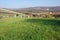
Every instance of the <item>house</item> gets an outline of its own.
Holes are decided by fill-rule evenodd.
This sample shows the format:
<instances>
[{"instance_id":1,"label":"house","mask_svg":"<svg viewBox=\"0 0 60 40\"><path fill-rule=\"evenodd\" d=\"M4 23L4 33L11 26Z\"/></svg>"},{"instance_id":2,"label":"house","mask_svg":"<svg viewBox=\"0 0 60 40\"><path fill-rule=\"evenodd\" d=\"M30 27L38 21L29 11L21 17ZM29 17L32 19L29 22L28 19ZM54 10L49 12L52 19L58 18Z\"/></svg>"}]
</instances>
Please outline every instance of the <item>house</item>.
<instances>
[{"instance_id":1,"label":"house","mask_svg":"<svg viewBox=\"0 0 60 40\"><path fill-rule=\"evenodd\" d=\"M30 17L36 17L47 18L59 18L60 16L60 12L50 11L42 11L38 13L24 13L24 14L29 16Z\"/></svg>"},{"instance_id":2,"label":"house","mask_svg":"<svg viewBox=\"0 0 60 40\"><path fill-rule=\"evenodd\" d=\"M52 12L52 15L56 18L60 18L60 11L55 11L57 12Z\"/></svg>"},{"instance_id":3,"label":"house","mask_svg":"<svg viewBox=\"0 0 60 40\"><path fill-rule=\"evenodd\" d=\"M9 10L5 9L0 9L0 14L6 14L0 17L2 18L3 17L17 17L18 16L22 18L24 17L25 18L35 17L48 18L60 18L60 12L58 11L41 11L38 13L34 12L36 13L31 12L21 13Z\"/></svg>"}]
</instances>

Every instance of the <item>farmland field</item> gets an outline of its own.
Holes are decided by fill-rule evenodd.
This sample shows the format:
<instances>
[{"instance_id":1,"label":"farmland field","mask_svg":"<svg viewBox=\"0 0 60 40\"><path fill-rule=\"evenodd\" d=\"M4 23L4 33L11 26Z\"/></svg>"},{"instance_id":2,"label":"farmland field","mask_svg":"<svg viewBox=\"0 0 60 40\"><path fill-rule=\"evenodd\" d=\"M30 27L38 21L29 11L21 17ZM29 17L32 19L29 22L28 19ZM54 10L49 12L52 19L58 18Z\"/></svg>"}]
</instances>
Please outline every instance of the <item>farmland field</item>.
<instances>
[{"instance_id":1,"label":"farmland field","mask_svg":"<svg viewBox=\"0 0 60 40\"><path fill-rule=\"evenodd\" d=\"M60 40L60 19L41 19L35 18L37 19L29 18L31 19L19 18L6 18L4 19L0 19L0 40Z\"/></svg>"}]
</instances>

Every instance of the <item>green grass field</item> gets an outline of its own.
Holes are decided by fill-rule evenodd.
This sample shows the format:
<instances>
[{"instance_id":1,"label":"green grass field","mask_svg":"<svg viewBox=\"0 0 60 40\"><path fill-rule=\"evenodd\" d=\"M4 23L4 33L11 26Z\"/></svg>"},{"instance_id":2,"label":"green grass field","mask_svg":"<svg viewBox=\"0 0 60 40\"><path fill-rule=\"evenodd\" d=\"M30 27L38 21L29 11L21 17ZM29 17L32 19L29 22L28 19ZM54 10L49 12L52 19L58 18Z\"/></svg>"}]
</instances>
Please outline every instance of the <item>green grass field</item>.
<instances>
[{"instance_id":1,"label":"green grass field","mask_svg":"<svg viewBox=\"0 0 60 40\"><path fill-rule=\"evenodd\" d=\"M38 19L36 18L37 19L29 18L31 19L26 19L22 18L24 19L20 18L7 18L3 19L0 19L0 40L60 40L60 19Z\"/></svg>"}]
</instances>

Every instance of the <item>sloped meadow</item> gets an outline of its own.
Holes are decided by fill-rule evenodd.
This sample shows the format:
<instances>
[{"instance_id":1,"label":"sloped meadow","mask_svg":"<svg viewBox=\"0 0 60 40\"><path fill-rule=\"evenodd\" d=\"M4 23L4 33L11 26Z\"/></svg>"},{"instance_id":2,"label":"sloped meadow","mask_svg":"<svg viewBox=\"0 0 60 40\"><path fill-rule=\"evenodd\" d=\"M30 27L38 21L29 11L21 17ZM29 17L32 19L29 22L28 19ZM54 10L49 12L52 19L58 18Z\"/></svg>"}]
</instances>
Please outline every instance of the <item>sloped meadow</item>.
<instances>
[{"instance_id":1,"label":"sloped meadow","mask_svg":"<svg viewBox=\"0 0 60 40\"><path fill-rule=\"evenodd\" d=\"M41 19L35 18L37 19L30 18L32 19L19 18L7 18L5 19L0 19L0 40L60 40L60 19Z\"/></svg>"}]
</instances>

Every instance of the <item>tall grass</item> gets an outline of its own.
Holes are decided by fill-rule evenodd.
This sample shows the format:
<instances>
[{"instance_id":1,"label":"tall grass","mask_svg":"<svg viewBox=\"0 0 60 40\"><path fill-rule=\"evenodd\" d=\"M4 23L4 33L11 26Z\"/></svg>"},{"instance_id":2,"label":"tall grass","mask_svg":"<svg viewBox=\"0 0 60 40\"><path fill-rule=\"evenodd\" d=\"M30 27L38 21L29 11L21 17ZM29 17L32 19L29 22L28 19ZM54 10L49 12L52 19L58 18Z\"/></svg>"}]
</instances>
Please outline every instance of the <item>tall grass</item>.
<instances>
[{"instance_id":1,"label":"tall grass","mask_svg":"<svg viewBox=\"0 0 60 40\"><path fill-rule=\"evenodd\" d=\"M59 20L57 19L37 19L29 18L31 19L18 18L7 18L3 19L0 19L0 40L60 40L60 24L59 26L60 22L60 18Z\"/></svg>"}]
</instances>

